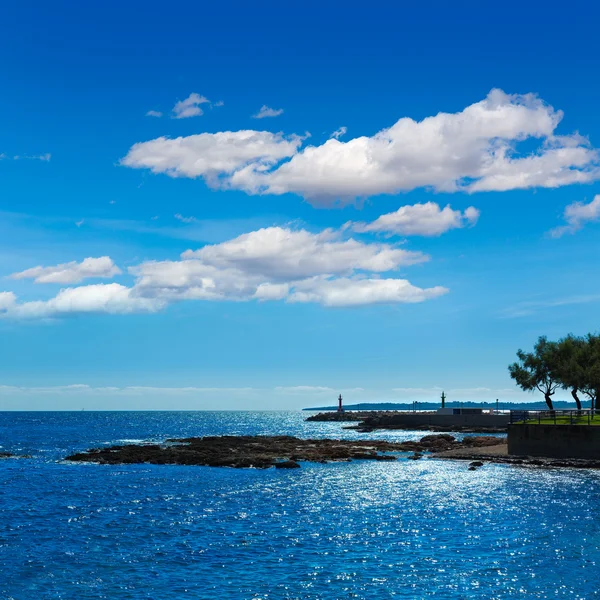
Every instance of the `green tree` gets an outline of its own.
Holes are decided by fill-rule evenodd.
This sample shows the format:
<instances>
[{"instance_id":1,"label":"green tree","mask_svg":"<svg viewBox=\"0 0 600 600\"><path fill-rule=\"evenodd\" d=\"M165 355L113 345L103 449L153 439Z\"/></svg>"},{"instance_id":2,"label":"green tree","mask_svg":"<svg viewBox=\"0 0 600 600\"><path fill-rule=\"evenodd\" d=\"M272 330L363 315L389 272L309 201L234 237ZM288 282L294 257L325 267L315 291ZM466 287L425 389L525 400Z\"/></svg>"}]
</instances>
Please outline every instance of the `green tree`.
<instances>
[{"instance_id":1,"label":"green tree","mask_svg":"<svg viewBox=\"0 0 600 600\"><path fill-rule=\"evenodd\" d=\"M569 334L556 343L554 359L552 362L553 374L553 378L557 379L562 387L571 391L571 394L576 403L578 412L582 410L581 401L578 394L584 384L584 371L582 367L582 362L585 350L586 342L584 339Z\"/></svg>"},{"instance_id":2,"label":"green tree","mask_svg":"<svg viewBox=\"0 0 600 600\"><path fill-rule=\"evenodd\" d=\"M591 407L600 410L600 335L596 334L589 334L584 338L577 360L579 372L579 389L591 400Z\"/></svg>"},{"instance_id":3,"label":"green tree","mask_svg":"<svg viewBox=\"0 0 600 600\"><path fill-rule=\"evenodd\" d=\"M557 377L557 367L558 355L556 342L549 342L545 336L541 336L535 344L533 352L527 353L520 349L517 352L518 361L508 366L510 375L521 388L526 391L532 391L536 389L543 394L549 410L553 410L552 397L561 383Z\"/></svg>"}]
</instances>

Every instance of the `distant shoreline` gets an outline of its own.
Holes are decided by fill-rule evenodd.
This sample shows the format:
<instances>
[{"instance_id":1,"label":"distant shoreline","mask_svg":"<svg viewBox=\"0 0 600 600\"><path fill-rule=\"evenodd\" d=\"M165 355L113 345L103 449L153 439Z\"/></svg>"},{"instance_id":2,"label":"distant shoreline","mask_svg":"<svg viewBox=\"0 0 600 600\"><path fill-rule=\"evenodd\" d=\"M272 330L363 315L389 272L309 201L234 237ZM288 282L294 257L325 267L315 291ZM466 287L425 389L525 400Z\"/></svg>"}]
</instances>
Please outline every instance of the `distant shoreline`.
<instances>
[{"instance_id":1,"label":"distant shoreline","mask_svg":"<svg viewBox=\"0 0 600 600\"><path fill-rule=\"evenodd\" d=\"M406 403L365 403L349 404L344 406L344 411L415 411L434 411L441 407L440 401L432 402L422 402L418 401L415 406L412 402ZM502 402L497 403L492 401L484 402L467 401L465 402L445 402L446 408L473 408L496 409L503 411L510 410L547 410L548 407L544 401L538 402L520 403ZM576 410L577 406L574 402L564 401L556 401L553 403L556 410ZM332 406L309 407L301 409L304 411L338 411L338 405Z\"/></svg>"}]
</instances>

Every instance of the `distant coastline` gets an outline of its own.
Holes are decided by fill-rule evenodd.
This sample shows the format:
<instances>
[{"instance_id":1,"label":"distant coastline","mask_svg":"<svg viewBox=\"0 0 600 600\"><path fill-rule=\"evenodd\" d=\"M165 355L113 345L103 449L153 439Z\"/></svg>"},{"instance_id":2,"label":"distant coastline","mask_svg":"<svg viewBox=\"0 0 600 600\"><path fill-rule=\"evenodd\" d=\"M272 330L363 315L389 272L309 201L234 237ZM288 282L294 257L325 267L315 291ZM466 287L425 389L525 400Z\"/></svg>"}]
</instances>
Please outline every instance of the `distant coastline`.
<instances>
[{"instance_id":1,"label":"distant coastline","mask_svg":"<svg viewBox=\"0 0 600 600\"><path fill-rule=\"evenodd\" d=\"M348 405L344 405L344 410L349 411L411 411L415 410L415 406L411 403L360 403ZM499 402L497 406L499 410L546 410L547 407L544 401L524 403L522 402ZM451 408L467 408L471 407L496 409L496 402L483 402L467 401L465 402L446 402L446 407ZM440 406L440 402L419 402L415 405L417 410L437 410ZM577 409L576 403L567 401L554 401L554 409L561 410ZM331 406L309 407L301 409L304 411L336 411L338 408L336 404Z\"/></svg>"}]
</instances>

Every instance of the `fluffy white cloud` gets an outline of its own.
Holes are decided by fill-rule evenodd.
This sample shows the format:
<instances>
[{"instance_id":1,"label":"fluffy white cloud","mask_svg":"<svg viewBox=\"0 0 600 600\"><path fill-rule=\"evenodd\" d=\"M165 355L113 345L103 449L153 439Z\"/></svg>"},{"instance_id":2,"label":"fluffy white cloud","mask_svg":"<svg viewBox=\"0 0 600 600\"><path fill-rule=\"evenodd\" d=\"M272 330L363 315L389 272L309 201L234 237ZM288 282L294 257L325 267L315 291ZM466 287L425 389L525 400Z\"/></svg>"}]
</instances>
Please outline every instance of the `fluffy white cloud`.
<instances>
[{"instance_id":1,"label":"fluffy white cloud","mask_svg":"<svg viewBox=\"0 0 600 600\"><path fill-rule=\"evenodd\" d=\"M173 118L180 119L204 115L201 106L202 104L211 103L207 98L196 93L193 93L185 99L176 103L173 109Z\"/></svg>"},{"instance_id":2,"label":"fluffy white cloud","mask_svg":"<svg viewBox=\"0 0 600 600\"><path fill-rule=\"evenodd\" d=\"M205 246L199 250L183 252L181 261L146 262L129 270L136 276L135 290L140 296L171 301L188 299L245 301L250 300L285 300L291 302L317 302L327 306L346 306L375 303L419 302L446 293L444 288L420 289L401 279L367 279L366 274L387 272L426 261L428 257L422 253L408 251L389 244L364 243L351 239L341 239L340 234L329 230L314 234L304 230L295 231L287 228L271 227L245 234L224 243Z\"/></svg>"},{"instance_id":3,"label":"fluffy white cloud","mask_svg":"<svg viewBox=\"0 0 600 600\"><path fill-rule=\"evenodd\" d=\"M377 232L401 235L438 236L450 230L475 225L480 215L480 211L473 207L468 207L463 213L459 210L454 210L448 205L442 209L436 202L426 202L428 203L403 206L395 212L382 215L371 223L354 223L350 225L356 232Z\"/></svg>"},{"instance_id":4,"label":"fluffy white cloud","mask_svg":"<svg viewBox=\"0 0 600 600\"><path fill-rule=\"evenodd\" d=\"M87 278L110 278L121 273L121 271L107 255L102 257L96 258L91 257L84 259L80 264L74 261L54 266L45 267L39 266L31 268L21 272L10 275L11 279L34 279L34 283L47 283L68 284L77 283Z\"/></svg>"},{"instance_id":5,"label":"fluffy white cloud","mask_svg":"<svg viewBox=\"0 0 600 600\"><path fill-rule=\"evenodd\" d=\"M11 308L16 304L17 299L16 295L12 292L0 292L0 315L3 311L7 311Z\"/></svg>"},{"instance_id":6,"label":"fluffy white cloud","mask_svg":"<svg viewBox=\"0 0 600 600\"><path fill-rule=\"evenodd\" d=\"M566 207L564 213L564 219L567 224L556 228L550 231L551 236L557 238L567 234L573 234L581 229L589 222L600 221L600 195L596 195L592 201L586 204L581 202L574 202Z\"/></svg>"},{"instance_id":7,"label":"fluffy white cloud","mask_svg":"<svg viewBox=\"0 0 600 600\"><path fill-rule=\"evenodd\" d=\"M151 110L147 111L145 116L159 118L163 116L163 113L159 111L154 110Z\"/></svg>"},{"instance_id":8,"label":"fluffy white cloud","mask_svg":"<svg viewBox=\"0 0 600 600\"><path fill-rule=\"evenodd\" d=\"M316 302L329 307L344 307L377 304L418 303L446 294L449 290L440 286L424 289L416 287L406 280L400 279L321 278L316 278L300 282L295 286L295 290L289 297L289 302Z\"/></svg>"},{"instance_id":9,"label":"fluffy white cloud","mask_svg":"<svg viewBox=\"0 0 600 600\"><path fill-rule=\"evenodd\" d=\"M370 137L362 136L342 142L335 137L318 146L300 147L301 137L288 138L278 135L278 146L288 140L298 142L286 148L289 152L269 153L267 161L252 151L242 152L241 147L254 145L254 139L274 136L267 132L227 132L206 136L226 136L225 146L217 144L221 153L236 157L225 161L226 168L220 168L218 161L213 160L214 142L199 144L193 136L175 141L162 138L134 146L122 162L128 166L148 168L174 176L203 177L215 188L239 189L251 194L273 194L296 193L316 204L348 203L359 197L396 193L422 187L448 192L500 191L538 187L552 187L592 181L600 177L599 155L586 139L578 135L557 136L555 131L563 115L533 94L509 95L500 90L492 90L486 98L457 113L440 113L418 122L406 117ZM533 153L523 155L518 153L518 144L526 140L540 141ZM245 156L245 161L238 158L241 153Z\"/></svg>"},{"instance_id":10,"label":"fluffy white cloud","mask_svg":"<svg viewBox=\"0 0 600 600\"><path fill-rule=\"evenodd\" d=\"M48 318L80 314L100 313L117 314L126 314L140 312L154 312L163 308L166 304L163 299L138 297L133 289L114 283L112 284L99 284L62 289L56 296L48 300L18 303L14 294L10 297L0 295L0 317L27 319Z\"/></svg>"},{"instance_id":11,"label":"fluffy white cloud","mask_svg":"<svg viewBox=\"0 0 600 600\"><path fill-rule=\"evenodd\" d=\"M233 132L206 133L172 139L163 137L134 145L120 163L126 166L137 168L149 168L155 173L165 173L173 177L204 177L212 187L226 187L236 173L243 177L249 177L251 173L264 171L281 160L295 154L302 142L302 137L247 130Z\"/></svg>"},{"instance_id":12,"label":"fluffy white cloud","mask_svg":"<svg viewBox=\"0 0 600 600\"><path fill-rule=\"evenodd\" d=\"M274 109L264 104L256 114L252 115L252 118L258 119L274 117L280 116L284 112L283 109Z\"/></svg>"},{"instance_id":13,"label":"fluffy white cloud","mask_svg":"<svg viewBox=\"0 0 600 600\"><path fill-rule=\"evenodd\" d=\"M428 261L428 257L419 252L412 252L386 244L371 243L367 244L352 239L341 240L338 233L330 229L316 234L303 230L294 231L288 228L270 227L242 235L232 240L216 245L208 245L197 251L187 251L182 254L183 259L197 259L203 264L223 269L238 269L248 273L270 278L290 280L324 274L349 274L356 270L383 272Z\"/></svg>"},{"instance_id":14,"label":"fluffy white cloud","mask_svg":"<svg viewBox=\"0 0 600 600\"><path fill-rule=\"evenodd\" d=\"M132 288L117 284L92 285L63 289L55 297L45 301L19 302L12 292L0 293L0 316L14 318L40 318L86 313L113 313L154 312L173 302L185 300L228 301L265 301L314 302L333 307L389 303L414 303L437 297L448 291L440 286L422 290L405 280L381 276L401 268L425 262L430 258L419 252L409 251L387 243L366 243L342 237L343 233L327 230L317 233L280 227L269 227L241 235L231 240L182 253L180 261L146 261L128 270L135 279ZM64 264L56 271L40 267L16 275L40 278L61 277L66 278ZM81 267L85 262L66 264L72 271L69 278L81 277Z\"/></svg>"}]
</instances>

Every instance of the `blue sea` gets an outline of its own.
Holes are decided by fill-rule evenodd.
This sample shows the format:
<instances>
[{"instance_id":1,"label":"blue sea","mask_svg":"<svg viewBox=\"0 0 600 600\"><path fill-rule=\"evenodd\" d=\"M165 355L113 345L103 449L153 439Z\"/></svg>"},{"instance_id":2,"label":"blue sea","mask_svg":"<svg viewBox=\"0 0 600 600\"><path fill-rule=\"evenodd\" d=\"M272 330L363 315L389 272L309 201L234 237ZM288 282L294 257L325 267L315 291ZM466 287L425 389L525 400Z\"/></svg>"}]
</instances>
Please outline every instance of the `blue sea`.
<instances>
[{"instance_id":1,"label":"blue sea","mask_svg":"<svg viewBox=\"0 0 600 600\"><path fill-rule=\"evenodd\" d=\"M443 461L432 457L413 462L402 457L396 463L360 461L334 464L304 464L298 470L252 470L183 466L69 464L61 459L72 452L107 444L164 440L169 437L227 434L289 434L304 437L373 437L392 440L419 439L423 432L381 432L366 435L344 430L336 423L306 423L302 412L90 412L0 413L0 449L32 457L0 460L0 598L17 600L70 599L330 599L437 598L441 599L550 598L591 599L600 595L600 472L581 470L544 470L488 464L477 471L469 471L465 462Z\"/></svg>"}]
</instances>

